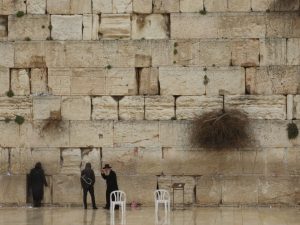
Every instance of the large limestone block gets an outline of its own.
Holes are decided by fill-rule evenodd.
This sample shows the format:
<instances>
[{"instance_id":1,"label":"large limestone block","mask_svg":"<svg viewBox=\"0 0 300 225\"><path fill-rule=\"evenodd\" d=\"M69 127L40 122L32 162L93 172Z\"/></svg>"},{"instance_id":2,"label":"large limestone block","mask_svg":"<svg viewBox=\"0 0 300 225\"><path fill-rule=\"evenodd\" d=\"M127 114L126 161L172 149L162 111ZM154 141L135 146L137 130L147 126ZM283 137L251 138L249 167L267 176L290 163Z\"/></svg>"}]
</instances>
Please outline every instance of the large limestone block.
<instances>
[{"instance_id":1,"label":"large limestone block","mask_svg":"<svg viewBox=\"0 0 300 225\"><path fill-rule=\"evenodd\" d=\"M256 39L248 39L244 40L238 40L233 42L232 45L231 62L233 66L244 66L242 67L258 66L260 62L259 53L260 55L260 41Z\"/></svg>"},{"instance_id":2,"label":"large limestone block","mask_svg":"<svg viewBox=\"0 0 300 225\"><path fill-rule=\"evenodd\" d=\"M228 1L226 0L203 0L205 9L209 12L223 12L227 11L227 5Z\"/></svg>"},{"instance_id":3,"label":"large limestone block","mask_svg":"<svg viewBox=\"0 0 300 225\"><path fill-rule=\"evenodd\" d=\"M105 39L111 39L130 38L131 34L131 27L130 14L102 14L101 17L101 21L99 29L100 38Z\"/></svg>"},{"instance_id":4,"label":"large limestone block","mask_svg":"<svg viewBox=\"0 0 300 225\"><path fill-rule=\"evenodd\" d=\"M266 153L265 149L255 148L253 149L247 149L240 151L241 163L242 174L251 174L251 175L255 174L259 174L261 175L266 173L265 168L266 170Z\"/></svg>"},{"instance_id":5,"label":"large limestone block","mask_svg":"<svg viewBox=\"0 0 300 225\"><path fill-rule=\"evenodd\" d=\"M3 41L7 40L8 32L7 30L8 26L8 17L6 16L0 16L0 40L4 40Z\"/></svg>"},{"instance_id":6,"label":"large limestone block","mask_svg":"<svg viewBox=\"0 0 300 225\"><path fill-rule=\"evenodd\" d=\"M47 0L28 0L26 1L27 9L27 13L30 14L45 14L46 12L46 6Z\"/></svg>"},{"instance_id":7,"label":"large limestone block","mask_svg":"<svg viewBox=\"0 0 300 225\"><path fill-rule=\"evenodd\" d=\"M132 12L132 8L133 6L132 0L113 0L112 3L112 9L113 13L130 13Z\"/></svg>"},{"instance_id":8,"label":"large limestone block","mask_svg":"<svg viewBox=\"0 0 300 225\"><path fill-rule=\"evenodd\" d=\"M9 169L9 149L7 148L0 148L0 174L7 174L7 173Z\"/></svg>"},{"instance_id":9,"label":"large limestone block","mask_svg":"<svg viewBox=\"0 0 300 225\"><path fill-rule=\"evenodd\" d=\"M254 119L273 119L286 120L286 97L278 95L266 96L245 95L243 96L225 96L225 108L242 110L247 114L249 118Z\"/></svg>"},{"instance_id":10,"label":"large limestone block","mask_svg":"<svg viewBox=\"0 0 300 225\"><path fill-rule=\"evenodd\" d=\"M175 98L172 96L148 96L150 97L145 97L145 119L148 120L171 120L169 119L175 118Z\"/></svg>"},{"instance_id":11,"label":"large limestone block","mask_svg":"<svg viewBox=\"0 0 300 225\"><path fill-rule=\"evenodd\" d=\"M293 113L293 117L297 119L300 119L300 95L296 95L295 97L294 95L294 101L293 105L294 105Z\"/></svg>"},{"instance_id":12,"label":"large limestone block","mask_svg":"<svg viewBox=\"0 0 300 225\"><path fill-rule=\"evenodd\" d=\"M102 157L101 148L82 148L81 151L81 169L82 171L85 167L86 163L91 163L92 167L92 168L94 171L95 175L100 175L102 167L101 168Z\"/></svg>"},{"instance_id":13,"label":"large limestone block","mask_svg":"<svg viewBox=\"0 0 300 225\"><path fill-rule=\"evenodd\" d=\"M231 12L237 12L241 11L246 12L250 12L251 10L251 1L247 0L228 0L227 6L228 8L227 10Z\"/></svg>"},{"instance_id":14,"label":"large limestone block","mask_svg":"<svg viewBox=\"0 0 300 225\"><path fill-rule=\"evenodd\" d=\"M46 67L44 42L34 41L35 42L31 41L27 42L16 42L15 45L15 56L14 60L16 69L17 68L42 68Z\"/></svg>"},{"instance_id":15,"label":"large limestone block","mask_svg":"<svg viewBox=\"0 0 300 225\"><path fill-rule=\"evenodd\" d=\"M93 33L93 17L94 19L93 15L89 15L91 14L87 15L83 15L83 32L82 30L83 34L83 40L93 40L95 39L92 39Z\"/></svg>"},{"instance_id":16,"label":"large limestone block","mask_svg":"<svg viewBox=\"0 0 300 225\"><path fill-rule=\"evenodd\" d=\"M152 60L152 66L155 67L164 66L173 65L174 62L173 61L174 54L173 53L174 49L174 45L168 40L151 40Z\"/></svg>"},{"instance_id":17,"label":"large limestone block","mask_svg":"<svg viewBox=\"0 0 300 225\"><path fill-rule=\"evenodd\" d=\"M159 94L158 81L159 72L158 68L142 68L139 74L140 75L139 80L140 78L139 87L139 94L142 95L157 95Z\"/></svg>"},{"instance_id":18,"label":"large limestone block","mask_svg":"<svg viewBox=\"0 0 300 225\"><path fill-rule=\"evenodd\" d=\"M180 0L153 0L153 12L156 13L164 13L179 12L180 4Z\"/></svg>"},{"instance_id":19,"label":"large limestone block","mask_svg":"<svg viewBox=\"0 0 300 225\"><path fill-rule=\"evenodd\" d=\"M92 5L92 4L91 0L47 0L47 12L51 14L84 14L91 13Z\"/></svg>"},{"instance_id":20,"label":"large limestone block","mask_svg":"<svg viewBox=\"0 0 300 225\"><path fill-rule=\"evenodd\" d=\"M113 144L113 122L101 121L71 121L70 128L70 143L71 147L102 147L106 146L107 147L111 147Z\"/></svg>"},{"instance_id":21,"label":"large limestone block","mask_svg":"<svg viewBox=\"0 0 300 225\"><path fill-rule=\"evenodd\" d=\"M298 0L292 0L288 1L275 1L273 4L276 12L277 11L297 11L299 8L299 4L300 4Z\"/></svg>"},{"instance_id":22,"label":"large limestone block","mask_svg":"<svg viewBox=\"0 0 300 225\"><path fill-rule=\"evenodd\" d=\"M15 1L9 0L2 0L0 3L0 14L3 15L8 15L18 13L16 12L21 11L26 12L26 2L23 1L25 0L13 0Z\"/></svg>"},{"instance_id":23,"label":"large limestone block","mask_svg":"<svg viewBox=\"0 0 300 225\"><path fill-rule=\"evenodd\" d=\"M299 65L300 63L300 38L292 38L287 40L287 64L290 65Z\"/></svg>"},{"instance_id":24,"label":"large limestone block","mask_svg":"<svg viewBox=\"0 0 300 225\"><path fill-rule=\"evenodd\" d=\"M285 177L279 176L277 177L262 177L259 179L258 198L258 203L261 204L270 204L274 203L289 204L294 204L295 202L297 183L296 179L292 177Z\"/></svg>"},{"instance_id":25,"label":"large limestone block","mask_svg":"<svg viewBox=\"0 0 300 225\"><path fill-rule=\"evenodd\" d=\"M287 164L287 150L282 148L271 148L265 150L266 170L267 177L268 176L279 176L288 175Z\"/></svg>"},{"instance_id":26,"label":"large limestone block","mask_svg":"<svg viewBox=\"0 0 300 225\"><path fill-rule=\"evenodd\" d=\"M207 69L206 74L208 79L208 83L206 86L206 94L209 95L230 94L245 94L245 69L240 67L230 67L222 68L224 67L216 68L212 67ZM202 82L204 82L203 79Z\"/></svg>"},{"instance_id":27,"label":"large limestone block","mask_svg":"<svg viewBox=\"0 0 300 225\"><path fill-rule=\"evenodd\" d=\"M205 86L203 80L205 73L202 69L191 67L160 67L159 69L160 95L203 95L205 92Z\"/></svg>"},{"instance_id":28,"label":"large limestone block","mask_svg":"<svg viewBox=\"0 0 300 225\"><path fill-rule=\"evenodd\" d=\"M19 40L24 40L28 38L31 40L46 40L46 39L50 34L48 27L50 23L50 17L47 15L24 15L23 17L19 18L14 15L12 15L8 17L8 39L12 41Z\"/></svg>"},{"instance_id":29,"label":"large limestone block","mask_svg":"<svg viewBox=\"0 0 300 225\"><path fill-rule=\"evenodd\" d=\"M170 30L169 25L169 17L162 14L158 14L142 15L144 14L136 15L134 14L132 18L132 38L135 39L168 39Z\"/></svg>"},{"instance_id":30,"label":"large limestone block","mask_svg":"<svg viewBox=\"0 0 300 225\"><path fill-rule=\"evenodd\" d=\"M7 118L14 120L16 115L22 116L27 120L31 120L32 116L32 99L31 99L27 97L16 97L12 98L4 97L0 97L0 119L4 121L6 117Z\"/></svg>"},{"instance_id":31,"label":"large limestone block","mask_svg":"<svg viewBox=\"0 0 300 225\"><path fill-rule=\"evenodd\" d=\"M208 55L206 55L206 48L202 49L199 48L203 47L201 45L202 41L192 40L180 40L178 41L171 42L168 44L172 45L172 49L168 49L170 50L169 65L173 64L176 65L180 65L184 66L191 65L197 65L201 64L207 60ZM222 54L221 51L223 50L219 49L219 53ZM211 46L211 48L212 48L216 46Z\"/></svg>"},{"instance_id":32,"label":"large limestone block","mask_svg":"<svg viewBox=\"0 0 300 225\"><path fill-rule=\"evenodd\" d=\"M287 158L286 156L287 162L287 169L289 174L292 175L299 175L300 173L300 151L296 148L289 148L287 152Z\"/></svg>"},{"instance_id":33,"label":"large limestone block","mask_svg":"<svg viewBox=\"0 0 300 225\"><path fill-rule=\"evenodd\" d=\"M137 122L116 122L114 125L114 146L119 147L153 147L160 146L159 139L159 126L158 122L154 121L139 121Z\"/></svg>"},{"instance_id":34,"label":"large limestone block","mask_svg":"<svg viewBox=\"0 0 300 225\"><path fill-rule=\"evenodd\" d=\"M252 94L260 94L265 95L280 94L284 95L291 94L297 94L300 92L299 87L300 78L299 75L299 66L287 66L289 67L281 66L272 66L270 67L266 67L248 68L246 71L246 83L247 93Z\"/></svg>"},{"instance_id":35,"label":"large limestone block","mask_svg":"<svg viewBox=\"0 0 300 225\"><path fill-rule=\"evenodd\" d=\"M48 69L48 71L58 69L57 67L61 68L66 66L66 43L61 41L47 41L49 42L45 42L43 47L45 50L45 59Z\"/></svg>"},{"instance_id":36,"label":"large limestone block","mask_svg":"<svg viewBox=\"0 0 300 225\"><path fill-rule=\"evenodd\" d=\"M61 155L62 163L61 170L61 174L75 174L79 175L80 174L81 162L81 149L79 148L70 148L66 149L62 149Z\"/></svg>"},{"instance_id":37,"label":"large limestone block","mask_svg":"<svg viewBox=\"0 0 300 225\"><path fill-rule=\"evenodd\" d=\"M176 99L176 119L183 120L181 119L186 120L193 119L198 116L200 116L205 113L216 110L221 110L223 107L223 98L221 97L198 96L181 96Z\"/></svg>"},{"instance_id":38,"label":"large limestone block","mask_svg":"<svg viewBox=\"0 0 300 225\"><path fill-rule=\"evenodd\" d=\"M93 108L92 117L93 120L118 120L118 103L113 97L109 96L101 96L103 97L98 97L92 98L92 104Z\"/></svg>"},{"instance_id":39,"label":"large limestone block","mask_svg":"<svg viewBox=\"0 0 300 225\"><path fill-rule=\"evenodd\" d=\"M66 203L73 204L82 204L82 191L80 181L80 176L78 175L57 175L53 176L53 196L52 194L53 200L53 204L68 204Z\"/></svg>"},{"instance_id":40,"label":"large limestone block","mask_svg":"<svg viewBox=\"0 0 300 225\"><path fill-rule=\"evenodd\" d=\"M92 6L93 13L112 13L112 5L113 1L111 0L92 0L93 8Z\"/></svg>"},{"instance_id":41,"label":"large limestone block","mask_svg":"<svg viewBox=\"0 0 300 225\"><path fill-rule=\"evenodd\" d=\"M30 79L31 85L31 93L35 95L43 94L48 92L48 73L46 68L33 68L35 69L31 69Z\"/></svg>"},{"instance_id":42,"label":"large limestone block","mask_svg":"<svg viewBox=\"0 0 300 225\"><path fill-rule=\"evenodd\" d=\"M49 119L51 115L51 113L56 112L61 112L61 97L57 96L44 96L40 97L34 97L33 100L33 119L36 120Z\"/></svg>"},{"instance_id":43,"label":"large limestone block","mask_svg":"<svg viewBox=\"0 0 300 225\"><path fill-rule=\"evenodd\" d=\"M20 146L25 147L68 147L69 145L69 122L67 121L63 121L59 123L57 127L53 127L46 129L44 129L45 125L46 125L47 121L35 121L31 123L24 123L20 128Z\"/></svg>"},{"instance_id":44,"label":"large limestone block","mask_svg":"<svg viewBox=\"0 0 300 225\"><path fill-rule=\"evenodd\" d=\"M49 93L50 93L54 95L70 95L71 91L71 78L72 74L71 70L67 69L62 69L50 68L48 71L48 81Z\"/></svg>"},{"instance_id":45,"label":"large limestone block","mask_svg":"<svg viewBox=\"0 0 300 225\"><path fill-rule=\"evenodd\" d=\"M0 135L0 139L1 147L15 147L19 146L20 140L19 125L13 122L7 123L3 121L0 121L0 128L1 130Z\"/></svg>"},{"instance_id":46,"label":"large limestone block","mask_svg":"<svg viewBox=\"0 0 300 225\"><path fill-rule=\"evenodd\" d=\"M180 0L180 12L198 12L202 10L203 10L203 5L204 7L203 0Z\"/></svg>"},{"instance_id":47,"label":"large limestone block","mask_svg":"<svg viewBox=\"0 0 300 225\"><path fill-rule=\"evenodd\" d=\"M274 11L274 0L252 0L252 2L251 6L253 11L262 11L264 12L268 10L273 11Z\"/></svg>"},{"instance_id":48,"label":"large limestone block","mask_svg":"<svg viewBox=\"0 0 300 225\"><path fill-rule=\"evenodd\" d=\"M260 65L266 66L269 65L284 65L286 64L287 50L287 43L286 39L275 39L271 38L273 39L264 39L260 41Z\"/></svg>"},{"instance_id":49,"label":"large limestone block","mask_svg":"<svg viewBox=\"0 0 300 225\"><path fill-rule=\"evenodd\" d=\"M3 96L7 94L5 93L9 90L10 84L10 73L9 68L0 67L0 96Z\"/></svg>"},{"instance_id":50,"label":"large limestone block","mask_svg":"<svg viewBox=\"0 0 300 225\"><path fill-rule=\"evenodd\" d=\"M27 191L26 184L26 177L25 175L23 176L0 176L0 202L4 204L15 204L22 205L26 203L26 189Z\"/></svg>"},{"instance_id":51,"label":"large limestone block","mask_svg":"<svg viewBox=\"0 0 300 225\"><path fill-rule=\"evenodd\" d=\"M145 148L138 148L137 170L137 174L146 175L158 175L162 173L163 171L163 166L162 149L159 147L147 147Z\"/></svg>"},{"instance_id":52,"label":"large limestone block","mask_svg":"<svg viewBox=\"0 0 300 225\"><path fill-rule=\"evenodd\" d=\"M196 203L203 205L215 205L220 203L221 199L221 192L222 188L221 184L220 177L216 176L201 176L196 179Z\"/></svg>"},{"instance_id":53,"label":"large limestone block","mask_svg":"<svg viewBox=\"0 0 300 225\"><path fill-rule=\"evenodd\" d=\"M30 93L30 85L29 70L23 69L12 69L11 72L11 89L14 93L16 95L29 95Z\"/></svg>"},{"instance_id":54,"label":"large limestone block","mask_svg":"<svg viewBox=\"0 0 300 225\"><path fill-rule=\"evenodd\" d=\"M224 177L222 180L222 203L225 204L255 204L255 206L258 202L258 193L259 179L256 177L238 176L234 176L236 177Z\"/></svg>"},{"instance_id":55,"label":"large limestone block","mask_svg":"<svg viewBox=\"0 0 300 225\"><path fill-rule=\"evenodd\" d=\"M91 100L89 96L81 97L83 96L74 96L70 97L64 96L61 101L61 111L62 119L67 120L90 120L91 116Z\"/></svg>"},{"instance_id":56,"label":"large limestone block","mask_svg":"<svg viewBox=\"0 0 300 225\"><path fill-rule=\"evenodd\" d=\"M133 0L133 12L138 13L143 13L148 14L152 12L152 0Z\"/></svg>"},{"instance_id":57,"label":"large limestone block","mask_svg":"<svg viewBox=\"0 0 300 225\"><path fill-rule=\"evenodd\" d=\"M266 30L265 24L265 20L264 16L260 16L230 15L218 16L213 14L205 16L198 14L177 14L175 13L171 15L171 38L177 39L196 38L264 38ZM199 29L194 29L197 27Z\"/></svg>"},{"instance_id":58,"label":"large limestone block","mask_svg":"<svg viewBox=\"0 0 300 225\"><path fill-rule=\"evenodd\" d=\"M126 96L119 101L119 114L120 120L143 120L145 116L145 100L143 96Z\"/></svg>"},{"instance_id":59,"label":"large limestone block","mask_svg":"<svg viewBox=\"0 0 300 225\"><path fill-rule=\"evenodd\" d=\"M0 42L0 59L1 57L0 63L0 67L10 67L14 67L14 45L10 43L6 42ZM3 68L1 68L2 71Z\"/></svg>"},{"instance_id":60,"label":"large limestone block","mask_svg":"<svg viewBox=\"0 0 300 225\"><path fill-rule=\"evenodd\" d=\"M156 189L157 185L157 180L156 176L118 176L118 181L119 189L124 191L126 193L127 201L129 204L133 201L140 203L144 205L152 205L154 200L153 199L153 193Z\"/></svg>"},{"instance_id":61,"label":"large limestone block","mask_svg":"<svg viewBox=\"0 0 300 225\"><path fill-rule=\"evenodd\" d=\"M51 23L52 27L51 36L54 40L82 40L82 23L83 25L82 19L82 15L56 15L52 15L51 18Z\"/></svg>"}]
</instances>

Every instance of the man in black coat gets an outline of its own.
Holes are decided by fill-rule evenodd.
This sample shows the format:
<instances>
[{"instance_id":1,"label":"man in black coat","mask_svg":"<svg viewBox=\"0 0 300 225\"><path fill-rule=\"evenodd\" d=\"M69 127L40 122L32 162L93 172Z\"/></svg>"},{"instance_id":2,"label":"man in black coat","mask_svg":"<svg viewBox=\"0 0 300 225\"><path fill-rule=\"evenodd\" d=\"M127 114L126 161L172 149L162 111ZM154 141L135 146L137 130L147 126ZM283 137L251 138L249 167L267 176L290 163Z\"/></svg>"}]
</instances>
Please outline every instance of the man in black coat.
<instances>
[{"instance_id":1,"label":"man in black coat","mask_svg":"<svg viewBox=\"0 0 300 225\"><path fill-rule=\"evenodd\" d=\"M29 176L29 185L32 192L33 200L33 206L36 207L41 207L41 201L43 200L44 192L44 185L47 186L48 186L45 176L44 171L40 162L37 162L34 168L32 169L31 170Z\"/></svg>"},{"instance_id":2,"label":"man in black coat","mask_svg":"<svg viewBox=\"0 0 300 225\"><path fill-rule=\"evenodd\" d=\"M114 191L118 190L117 178L116 174L111 168L109 164L105 164L105 166L102 170L101 172L101 176L106 180L107 187L106 192L106 206L103 208L108 209L110 208L110 193ZM118 208L118 206L115 207Z\"/></svg>"},{"instance_id":3,"label":"man in black coat","mask_svg":"<svg viewBox=\"0 0 300 225\"><path fill-rule=\"evenodd\" d=\"M83 200L84 208L87 209L87 193L89 192L91 196L92 203L93 209L97 209L95 201L94 190L95 176L94 172L91 167L91 163L86 163L85 169L81 171L81 185L83 189Z\"/></svg>"}]
</instances>

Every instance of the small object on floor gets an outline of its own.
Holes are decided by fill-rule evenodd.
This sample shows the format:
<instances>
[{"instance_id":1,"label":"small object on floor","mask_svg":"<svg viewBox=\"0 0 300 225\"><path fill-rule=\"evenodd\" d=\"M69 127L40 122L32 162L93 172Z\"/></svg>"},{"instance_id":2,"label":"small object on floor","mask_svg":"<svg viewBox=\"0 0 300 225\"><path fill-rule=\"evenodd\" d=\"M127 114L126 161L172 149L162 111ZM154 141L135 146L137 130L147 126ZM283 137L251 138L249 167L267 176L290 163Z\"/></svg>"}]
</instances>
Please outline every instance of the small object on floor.
<instances>
[{"instance_id":1,"label":"small object on floor","mask_svg":"<svg viewBox=\"0 0 300 225\"><path fill-rule=\"evenodd\" d=\"M93 207L94 210L99 209L97 207Z\"/></svg>"},{"instance_id":2,"label":"small object on floor","mask_svg":"<svg viewBox=\"0 0 300 225\"><path fill-rule=\"evenodd\" d=\"M107 206L103 207L103 209L109 210L109 207L105 207Z\"/></svg>"}]
</instances>

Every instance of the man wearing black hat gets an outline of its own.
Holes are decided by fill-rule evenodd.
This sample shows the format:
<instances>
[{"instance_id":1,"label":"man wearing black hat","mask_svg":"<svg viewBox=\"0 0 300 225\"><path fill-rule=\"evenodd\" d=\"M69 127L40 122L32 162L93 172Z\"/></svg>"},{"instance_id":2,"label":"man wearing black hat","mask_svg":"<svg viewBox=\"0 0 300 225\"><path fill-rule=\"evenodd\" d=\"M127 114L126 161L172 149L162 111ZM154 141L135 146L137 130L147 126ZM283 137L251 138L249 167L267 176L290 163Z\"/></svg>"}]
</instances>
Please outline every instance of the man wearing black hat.
<instances>
[{"instance_id":1,"label":"man wearing black hat","mask_svg":"<svg viewBox=\"0 0 300 225\"><path fill-rule=\"evenodd\" d=\"M105 164L101 172L101 176L105 179L107 184L106 197L106 206L103 208L108 209L110 208L110 193L114 191L118 190L117 178L116 174L111 168L109 164Z\"/></svg>"}]
</instances>

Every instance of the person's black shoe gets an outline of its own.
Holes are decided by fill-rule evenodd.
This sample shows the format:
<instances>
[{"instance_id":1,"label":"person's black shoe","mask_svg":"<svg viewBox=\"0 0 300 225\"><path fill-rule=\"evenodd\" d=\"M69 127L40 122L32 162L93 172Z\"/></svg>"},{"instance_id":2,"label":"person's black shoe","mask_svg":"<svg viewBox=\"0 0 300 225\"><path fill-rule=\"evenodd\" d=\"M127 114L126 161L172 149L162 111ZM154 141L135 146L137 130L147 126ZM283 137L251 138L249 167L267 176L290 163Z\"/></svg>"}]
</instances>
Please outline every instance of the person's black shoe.
<instances>
[{"instance_id":1,"label":"person's black shoe","mask_svg":"<svg viewBox=\"0 0 300 225\"><path fill-rule=\"evenodd\" d=\"M98 209L95 205L93 208L94 209L96 209L94 210Z\"/></svg>"},{"instance_id":2,"label":"person's black shoe","mask_svg":"<svg viewBox=\"0 0 300 225\"><path fill-rule=\"evenodd\" d=\"M103 207L103 209L109 210L109 207L105 207L107 206Z\"/></svg>"}]
</instances>

